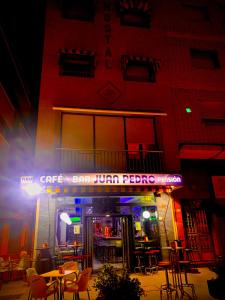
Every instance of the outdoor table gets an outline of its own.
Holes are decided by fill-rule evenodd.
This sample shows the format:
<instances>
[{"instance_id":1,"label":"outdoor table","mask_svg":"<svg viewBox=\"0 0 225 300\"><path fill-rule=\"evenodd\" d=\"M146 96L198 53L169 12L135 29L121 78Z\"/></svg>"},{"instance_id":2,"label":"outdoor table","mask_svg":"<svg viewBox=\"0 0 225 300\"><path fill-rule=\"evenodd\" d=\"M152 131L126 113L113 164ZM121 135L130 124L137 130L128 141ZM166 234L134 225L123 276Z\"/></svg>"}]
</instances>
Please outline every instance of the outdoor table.
<instances>
[{"instance_id":1,"label":"outdoor table","mask_svg":"<svg viewBox=\"0 0 225 300\"><path fill-rule=\"evenodd\" d=\"M74 256L77 256L78 254L78 248L82 247L82 244L80 243L79 243L72 245L68 245L68 247L73 248L74 252Z\"/></svg>"},{"instance_id":2,"label":"outdoor table","mask_svg":"<svg viewBox=\"0 0 225 300\"><path fill-rule=\"evenodd\" d=\"M78 270L64 270L64 272L62 273L57 269L55 270L53 270L46 273L40 274L40 276L47 278L47 277L52 278L50 277L57 278L59 281L59 300L62 300L62 278L66 275L70 275L68 274L76 273L77 275Z\"/></svg>"},{"instance_id":3,"label":"outdoor table","mask_svg":"<svg viewBox=\"0 0 225 300\"><path fill-rule=\"evenodd\" d=\"M147 241L143 240L137 240L136 242L137 244L141 244L144 248L149 247L152 245L150 244L156 240L154 239L152 239Z\"/></svg>"}]
</instances>

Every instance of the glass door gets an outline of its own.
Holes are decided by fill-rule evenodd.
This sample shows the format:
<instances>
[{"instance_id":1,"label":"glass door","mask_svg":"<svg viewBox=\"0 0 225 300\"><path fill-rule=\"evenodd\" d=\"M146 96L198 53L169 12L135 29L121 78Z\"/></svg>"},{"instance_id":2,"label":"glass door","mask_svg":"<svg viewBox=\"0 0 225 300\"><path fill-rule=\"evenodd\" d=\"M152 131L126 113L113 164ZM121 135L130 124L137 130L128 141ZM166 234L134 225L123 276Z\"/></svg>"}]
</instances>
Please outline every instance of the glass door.
<instances>
[{"instance_id":1,"label":"glass door","mask_svg":"<svg viewBox=\"0 0 225 300\"><path fill-rule=\"evenodd\" d=\"M126 268L130 269L132 264L131 260L132 252L134 241L134 233L133 227L132 216L105 215L107 216L90 216L86 217L85 236L86 251L90 254L89 265L93 267L94 271L101 269L104 264L110 264L119 269Z\"/></svg>"}]
</instances>

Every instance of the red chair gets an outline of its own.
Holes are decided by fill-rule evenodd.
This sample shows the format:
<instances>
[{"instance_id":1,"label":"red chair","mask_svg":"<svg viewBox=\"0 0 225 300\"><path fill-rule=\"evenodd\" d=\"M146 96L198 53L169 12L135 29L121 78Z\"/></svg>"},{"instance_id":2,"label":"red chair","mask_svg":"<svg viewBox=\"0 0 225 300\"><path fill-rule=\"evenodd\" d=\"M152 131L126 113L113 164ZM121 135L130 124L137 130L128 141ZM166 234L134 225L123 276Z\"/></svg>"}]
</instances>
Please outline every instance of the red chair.
<instances>
[{"instance_id":1,"label":"red chair","mask_svg":"<svg viewBox=\"0 0 225 300\"><path fill-rule=\"evenodd\" d=\"M34 298L35 300L40 298L47 299L50 295L54 295L54 300L55 300L55 294L57 294L57 299L59 299L59 285L57 280L54 281L49 284L46 284L46 282L44 278L42 276L38 275L32 275L30 279L30 291L31 299Z\"/></svg>"},{"instance_id":2,"label":"red chair","mask_svg":"<svg viewBox=\"0 0 225 300\"><path fill-rule=\"evenodd\" d=\"M79 292L87 291L88 299L90 300L90 298L88 286L88 282L90 278L92 272L92 268L86 268L80 273L77 280L69 280L65 279L63 289L63 293L66 292L68 292L73 293L76 300L79 300Z\"/></svg>"}]
</instances>

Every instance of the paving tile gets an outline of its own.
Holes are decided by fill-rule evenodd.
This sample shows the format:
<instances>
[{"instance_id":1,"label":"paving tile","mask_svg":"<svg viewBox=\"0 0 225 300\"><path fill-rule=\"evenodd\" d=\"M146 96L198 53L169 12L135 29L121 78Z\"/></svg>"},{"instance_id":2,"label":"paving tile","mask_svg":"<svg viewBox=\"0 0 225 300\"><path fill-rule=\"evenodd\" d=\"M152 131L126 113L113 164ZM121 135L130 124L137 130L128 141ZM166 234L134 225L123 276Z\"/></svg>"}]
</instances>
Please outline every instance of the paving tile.
<instances>
[{"instance_id":1,"label":"paving tile","mask_svg":"<svg viewBox=\"0 0 225 300\"><path fill-rule=\"evenodd\" d=\"M141 297L141 300L160 300L160 295L159 291L161 284L165 282L165 276L164 271L160 270L158 273L145 275L137 273L131 275L131 277L137 277L141 282L141 286L144 288L146 295ZM2 288L0 291L0 300L27 300L29 288L24 281L12 281L7 283L3 283ZM207 279L210 279L216 275L207 268L199 268L200 273L192 274L188 274L189 283L190 282L194 283L197 296L199 300L210 300L214 299L209 295L207 285ZM91 287L90 296L91 300L97 299L97 292L93 289L93 284L95 276L92 276L90 283L90 289ZM80 300L87 300L87 293L83 291L80 295ZM65 294L64 300L68 300L72 299L72 294L66 293ZM47 299L52 300L55 298L52 296ZM164 293L163 300L167 298ZM184 297L183 299L188 299L188 297Z\"/></svg>"}]
</instances>

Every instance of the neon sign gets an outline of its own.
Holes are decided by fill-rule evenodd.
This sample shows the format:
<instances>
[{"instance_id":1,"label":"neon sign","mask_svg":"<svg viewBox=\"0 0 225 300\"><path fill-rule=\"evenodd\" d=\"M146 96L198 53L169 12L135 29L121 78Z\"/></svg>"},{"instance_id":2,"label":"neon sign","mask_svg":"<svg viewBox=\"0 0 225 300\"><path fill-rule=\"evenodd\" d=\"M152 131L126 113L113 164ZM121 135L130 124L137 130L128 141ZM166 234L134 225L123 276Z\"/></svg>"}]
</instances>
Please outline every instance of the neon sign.
<instances>
[{"instance_id":1,"label":"neon sign","mask_svg":"<svg viewBox=\"0 0 225 300\"><path fill-rule=\"evenodd\" d=\"M128 185L136 185L140 186L147 185L159 185L163 186L167 185L176 186L182 186L182 176L178 174L145 174L123 173L67 173L69 174L47 175L43 175L37 178L30 176L22 176L20 181L22 185L30 183L35 182L39 183L43 185L59 185L86 186L88 185L93 186L116 185L120 185L124 186Z\"/></svg>"}]
</instances>

